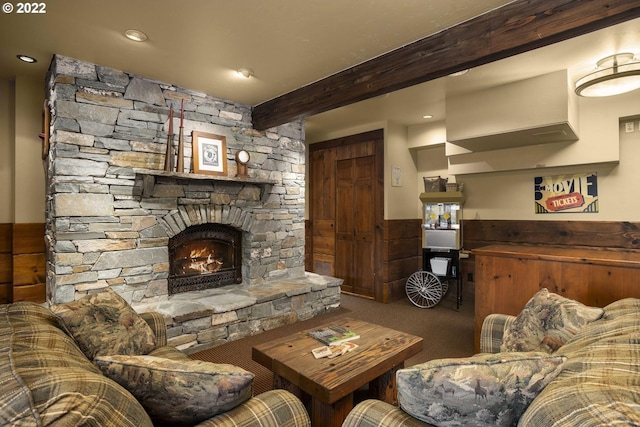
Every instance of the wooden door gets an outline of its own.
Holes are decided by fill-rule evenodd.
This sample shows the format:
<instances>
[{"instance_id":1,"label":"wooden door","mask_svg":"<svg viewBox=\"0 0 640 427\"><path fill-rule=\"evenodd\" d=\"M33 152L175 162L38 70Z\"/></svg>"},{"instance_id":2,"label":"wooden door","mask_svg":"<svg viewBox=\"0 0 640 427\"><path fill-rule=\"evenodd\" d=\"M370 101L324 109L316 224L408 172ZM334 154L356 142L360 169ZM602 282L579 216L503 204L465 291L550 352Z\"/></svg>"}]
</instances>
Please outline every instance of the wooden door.
<instances>
[{"instance_id":1,"label":"wooden door","mask_svg":"<svg viewBox=\"0 0 640 427\"><path fill-rule=\"evenodd\" d=\"M319 274L335 276L335 167L336 153L334 148L310 152L310 171L311 175L310 186L310 208L312 224L312 247L311 254L313 271Z\"/></svg>"},{"instance_id":2,"label":"wooden door","mask_svg":"<svg viewBox=\"0 0 640 427\"><path fill-rule=\"evenodd\" d=\"M384 176L383 172L384 158L384 134L382 129L313 144L309 147L309 219L308 230L311 237L307 239L310 258L305 264L310 266L313 272L337 277L345 280L341 290L384 302L383 278L385 266L383 261L384 235ZM338 221L340 229L340 241L338 241Z\"/></svg>"},{"instance_id":3,"label":"wooden door","mask_svg":"<svg viewBox=\"0 0 640 427\"><path fill-rule=\"evenodd\" d=\"M343 291L373 298L375 294L375 208L374 187L375 181L375 156L365 156L350 159L336 161L336 249L335 254L336 276L345 279L342 287Z\"/></svg>"}]
</instances>

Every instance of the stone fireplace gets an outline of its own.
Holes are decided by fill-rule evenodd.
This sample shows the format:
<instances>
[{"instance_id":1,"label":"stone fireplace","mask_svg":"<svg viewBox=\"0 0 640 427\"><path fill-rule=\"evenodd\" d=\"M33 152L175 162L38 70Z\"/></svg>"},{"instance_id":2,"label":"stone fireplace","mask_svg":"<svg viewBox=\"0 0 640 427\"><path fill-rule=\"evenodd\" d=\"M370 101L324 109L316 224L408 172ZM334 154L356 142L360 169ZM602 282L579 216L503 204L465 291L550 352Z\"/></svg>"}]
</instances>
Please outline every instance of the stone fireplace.
<instances>
[{"instance_id":1,"label":"stone fireplace","mask_svg":"<svg viewBox=\"0 0 640 427\"><path fill-rule=\"evenodd\" d=\"M169 338L178 346L192 348L237 338L339 307L339 280L304 272L305 152L303 122L294 122L261 133L251 127L251 108L194 91L55 54L48 75L48 97L51 110L51 146L46 160L47 188L46 236L47 240L47 300L52 304L70 301L109 286L130 302L137 311L158 311L164 314L169 326ZM226 137L228 171L222 176L191 174L191 134L194 130ZM177 111L184 102L185 172L163 171L169 125L169 107ZM237 178L234 153L242 148L250 152L249 177ZM174 121L172 129L179 129L179 121Z\"/></svg>"},{"instance_id":2,"label":"stone fireplace","mask_svg":"<svg viewBox=\"0 0 640 427\"><path fill-rule=\"evenodd\" d=\"M191 226L169 239L168 249L169 259L168 294L210 289L232 284L242 283L241 263L242 259L242 232L236 228L222 224L212 223Z\"/></svg>"}]
</instances>

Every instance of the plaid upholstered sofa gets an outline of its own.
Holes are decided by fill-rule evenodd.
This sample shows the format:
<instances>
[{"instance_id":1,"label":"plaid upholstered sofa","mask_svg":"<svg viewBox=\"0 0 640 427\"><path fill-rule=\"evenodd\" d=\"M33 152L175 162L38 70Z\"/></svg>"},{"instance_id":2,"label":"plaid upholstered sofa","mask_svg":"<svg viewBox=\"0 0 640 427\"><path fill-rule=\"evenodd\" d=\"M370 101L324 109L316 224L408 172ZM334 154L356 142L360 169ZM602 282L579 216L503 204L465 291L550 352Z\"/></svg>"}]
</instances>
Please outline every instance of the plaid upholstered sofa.
<instances>
[{"instance_id":1,"label":"plaid upholstered sofa","mask_svg":"<svg viewBox=\"0 0 640 427\"><path fill-rule=\"evenodd\" d=\"M509 374L517 373L515 394L527 394L524 390L531 383L534 391L515 419L503 424L499 414L491 413L491 405L505 412L509 411L497 388L493 393L485 380L484 386L471 382L467 388L455 387L451 384L460 384L463 380L459 365L478 361L494 363L492 369L509 359L503 348L506 333L518 317L498 314L488 315L483 324L481 339L481 354L468 358L426 362L431 368L456 365L457 370L438 377L433 369L429 374L412 372L411 367L405 372L398 372L398 391L399 407L375 400L364 400L350 412L342 427L462 425L512 425L537 427L556 426L579 426L640 425L640 299L628 298L608 304L598 318L575 328L571 337L547 356L562 366L542 388L539 377L532 377L532 382L527 382L527 372L520 369L518 361ZM428 394L428 402L417 408L408 396L411 378L417 382L417 394ZM468 397L475 412L472 419L463 419L460 410L455 414L453 408ZM424 415L434 415L443 417L437 422L426 422ZM530 354L520 354L516 356L531 359ZM429 391L429 380L435 387ZM538 359L548 357L542 354Z\"/></svg>"},{"instance_id":2,"label":"plaid upholstered sofa","mask_svg":"<svg viewBox=\"0 0 640 427\"><path fill-rule=\"evenodd\" d=\"M59 318L49 309L34 303L21 302L0 306L0 426L39 426L152 427L154 423L144 408L128 390L103 374L97 366L89 360L61 324ZM301 402L291 394L282 390L275 390L251 397L251 392L239 405L196 424L202 427L225 426L273 426L306 427L310 425L309 418ZM166 330L163 317L155 313L140 314L151 328L155 336L155 347L152 352L153 356L185 362L188 357L174 348L166 346ZM200 384L188 384L190 388L197 389ZM171 402L167 402L166 409L160 409L170 411ZM160 422L154 425L164 425Z\"/></svg>"}]
</instances>

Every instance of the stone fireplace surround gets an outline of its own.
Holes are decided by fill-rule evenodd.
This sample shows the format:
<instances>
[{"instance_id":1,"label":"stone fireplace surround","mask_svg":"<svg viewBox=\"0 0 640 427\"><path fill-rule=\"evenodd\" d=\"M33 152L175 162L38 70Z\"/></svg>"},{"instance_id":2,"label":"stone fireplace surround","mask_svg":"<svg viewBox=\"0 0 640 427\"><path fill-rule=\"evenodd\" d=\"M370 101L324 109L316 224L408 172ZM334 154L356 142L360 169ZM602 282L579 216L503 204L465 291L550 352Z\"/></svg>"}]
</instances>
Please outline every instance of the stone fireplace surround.
<instances>
[{"instance_id":1,"label":"stone fireplace surround","mask_svg":"<svg viewBox=\"0 0 640 427\"><path fill-rule=\"evenodd\" d=\"M92 291L112 287L139 311L158 311L166 317L170 343L184 350L194 351L339 308L341 280L304 272L304 210L305 162L303 122L290 123L261 133L251 128L249 107L112 69L55 54L51 64L47 84L49 104L52 111L51 146L46 160L47 182L46 236L48 245L47 264L47 299L52 304L75 300ZM168 296L168 239L190 226L206 223L230 225L242 231L242 284ZM191 131L196 130L225 136L229 169L226 177L163 171L170 105L178 112L182 100L184 104L185 169L189 171L191 163ZM234 152L245 148L251 153L250 178L235 178ZM179 129L179 119L174 118L173 129Z\"/></svg>"}]
</instances>

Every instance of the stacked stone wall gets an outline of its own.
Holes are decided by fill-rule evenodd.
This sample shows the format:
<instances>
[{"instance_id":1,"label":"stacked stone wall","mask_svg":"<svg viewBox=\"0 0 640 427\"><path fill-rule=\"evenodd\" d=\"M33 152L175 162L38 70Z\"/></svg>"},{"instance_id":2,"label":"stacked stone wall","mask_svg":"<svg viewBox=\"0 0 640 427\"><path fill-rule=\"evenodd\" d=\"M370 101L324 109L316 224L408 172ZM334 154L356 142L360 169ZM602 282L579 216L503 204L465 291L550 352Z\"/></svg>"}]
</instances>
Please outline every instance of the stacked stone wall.
<instances>
[{"instance_id":1,"label":"stacked stone wall","mask_svg":"<svg viewBox=\"0 0 640 427\"><path fill-rule=\"evenodd\" d=\"M294 122L261 133L252 128L250 107L128 73L62 56L56 54L50 67L47 88L52 115L51 146L47 160L47 212L46 235L49 248L47 263L47 293L50 303L61 303L76 299L91 291L110 286L132 303L142 304L167 300L168 238L190 225L209 222L229 223L243 231L243 276L245 285L254 286L277 280L304 277L304 209L305 163L303 122ZM217 179L191 179L180 176L149 176L140 170L162 170L169 126L169 108L174 108L173 130L178 133L180 124L179 111L184 102L185 169L191 170L191 131L200 131L224 136L226 140L229 178L236 175L235 152L242 148L250 152L249 180Z\"/></svg>"}]
</instances>

